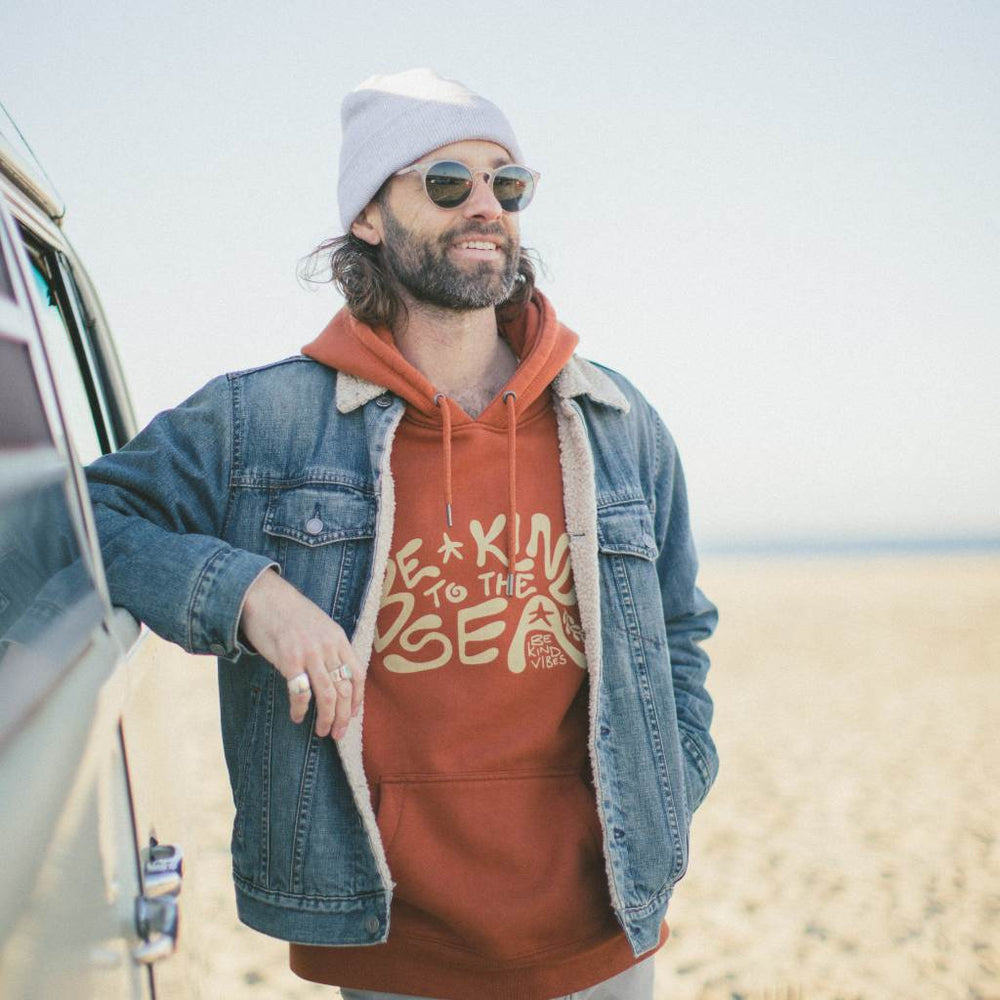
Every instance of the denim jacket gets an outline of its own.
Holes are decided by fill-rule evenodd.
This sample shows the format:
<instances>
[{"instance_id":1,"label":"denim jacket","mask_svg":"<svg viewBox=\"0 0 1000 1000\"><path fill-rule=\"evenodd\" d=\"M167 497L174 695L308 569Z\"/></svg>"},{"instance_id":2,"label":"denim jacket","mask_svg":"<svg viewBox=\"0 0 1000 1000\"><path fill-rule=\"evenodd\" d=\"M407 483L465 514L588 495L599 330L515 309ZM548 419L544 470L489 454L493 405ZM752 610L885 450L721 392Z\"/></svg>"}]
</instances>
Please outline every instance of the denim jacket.
<instances>
[{"instance_id":1,"label":"denim jacket","mask_svg":"<svg viewBox=\"0 0 1000 1000\"><path fill-rule=\"evenodd\" d=\"M381 387L300 356L214 380L174 410L162 413L125 448L94 463L87 471L112 600L188 651L218 655L223 742L236 808L231 842L240 919L266 934L306 944L373 944L387 940L393 886L362 766L360 716L339 744L289 720L286 686L277 671L238 640L238 620L246 592L258 575L272 565L345 628L362 663L371 652L393 525L394 495L389 452L406 403ZM622 376L574 356L551 384L560 444L565 516L589 673L589 747L612 906L636 955L654 948L673 887L687 869L689 820L717 775L717 756L709 731L713 707L704 685L709 660L698 644L715 629L716 609L698 590L684 481L673 441L653 408Z\"/></svg>"}]
</instances>

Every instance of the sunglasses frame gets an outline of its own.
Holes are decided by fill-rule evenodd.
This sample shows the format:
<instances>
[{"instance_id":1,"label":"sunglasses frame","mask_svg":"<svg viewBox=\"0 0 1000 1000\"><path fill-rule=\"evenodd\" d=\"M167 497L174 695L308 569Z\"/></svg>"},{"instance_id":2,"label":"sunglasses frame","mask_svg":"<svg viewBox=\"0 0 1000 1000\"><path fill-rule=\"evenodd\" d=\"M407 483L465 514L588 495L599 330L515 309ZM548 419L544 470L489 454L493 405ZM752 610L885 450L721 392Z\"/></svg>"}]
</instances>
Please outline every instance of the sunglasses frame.
<instances>
[{"instance_id":1,"label":"sunglasses frame","mask_svg":"<svg viewBox=\"0 0 1000 1000\"><path fill-rule=\"evenodd\" d=\"M434 206L448 212L465 204L472 193L477 178L482 177L496 198L496 193L493 189L493 182L498 172L510 167L517 167L528 172L532 179L532 189L528 204L522 207L511 210L504 208L503 210L512 214L522 211L529 206L534 197L535 189L540 178L540 173L519 163L504 163L492 169L473 168L462 161L452 158L444 158L436 160L420 162L396 171L393 176L401 176L416 173L420 174L423 191ZM443 164L457 164L469 171L473 184L460 202L452 206L441 205L432 198L427 186L427 174L434 168Z\"/></svg>"}]
</instances>

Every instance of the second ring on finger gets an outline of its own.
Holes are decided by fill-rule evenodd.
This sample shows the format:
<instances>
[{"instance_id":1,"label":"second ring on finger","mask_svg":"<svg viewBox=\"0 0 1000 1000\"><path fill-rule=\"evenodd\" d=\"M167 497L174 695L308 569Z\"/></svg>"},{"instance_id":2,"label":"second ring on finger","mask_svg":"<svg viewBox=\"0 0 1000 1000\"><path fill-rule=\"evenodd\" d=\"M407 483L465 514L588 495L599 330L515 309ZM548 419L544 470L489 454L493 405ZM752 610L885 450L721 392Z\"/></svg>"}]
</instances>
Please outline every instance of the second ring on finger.
<instances>
[{"instance_id":1,"label":"second ring on finger","mask_svg":"<svg viewBox=\"0 0 1000 1000\"><path fill-rule=\"evenodd\" d=\"M328 674L333 682L344 681L349 681L353 675L349 664L341 664L332 668L328 668Z\"/></svg>"}]
</instances>

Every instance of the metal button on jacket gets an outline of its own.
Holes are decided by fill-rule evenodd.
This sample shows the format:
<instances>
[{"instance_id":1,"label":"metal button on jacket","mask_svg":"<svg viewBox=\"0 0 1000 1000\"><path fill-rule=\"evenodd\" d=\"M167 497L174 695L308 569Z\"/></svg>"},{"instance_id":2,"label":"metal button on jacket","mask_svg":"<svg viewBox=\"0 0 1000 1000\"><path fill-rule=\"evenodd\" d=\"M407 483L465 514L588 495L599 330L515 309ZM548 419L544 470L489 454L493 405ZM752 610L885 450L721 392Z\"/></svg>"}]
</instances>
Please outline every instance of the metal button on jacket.
<instances>
[{"instance_id":1,"label":"metal button on jacket","mask_svg":"<svg viewBox=\"0 0 1000 1000\"><path fill-rule=\"evenodd\" d=\"M311 535L317 535L323 530L324 524L320 518L314 516L307 521L305 525L305 531Z\"/></svg>"}]
</instances>

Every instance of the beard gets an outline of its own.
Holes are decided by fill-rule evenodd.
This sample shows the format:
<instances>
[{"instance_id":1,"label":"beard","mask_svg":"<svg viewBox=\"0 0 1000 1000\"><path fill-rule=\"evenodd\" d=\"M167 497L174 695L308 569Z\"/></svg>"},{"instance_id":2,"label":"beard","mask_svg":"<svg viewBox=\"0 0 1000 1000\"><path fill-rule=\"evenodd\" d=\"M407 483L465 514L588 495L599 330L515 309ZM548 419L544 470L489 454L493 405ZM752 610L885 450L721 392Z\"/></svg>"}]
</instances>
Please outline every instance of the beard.
<instances>
[{"instance_id":1,"label":"beard","mask_svg":"<svg viewBox=\"0 0 1000 1000\"><path fill-rule=\"evenodd\" d=\"M520 250L500 225L472 225L450 229L436 238L423 237L407 229L383 203L380 208L384 226L382 261L390 276L419 302L455 311L470 311L498 305L509 299L517 281ZM501 264L484 260L473 267L460 267L448 258L449 248L463 239L484 239L495 241L502 256Z\"/></svg>"}]
</instances>

